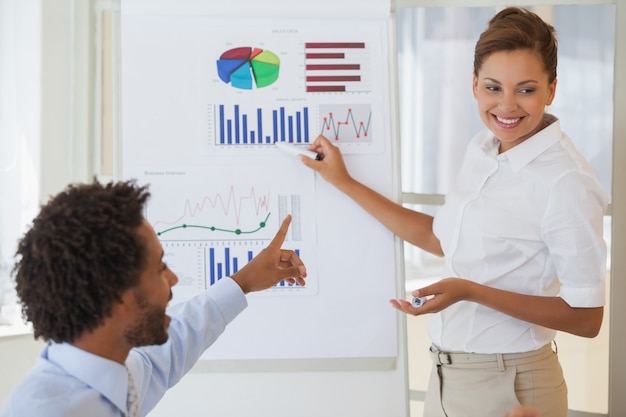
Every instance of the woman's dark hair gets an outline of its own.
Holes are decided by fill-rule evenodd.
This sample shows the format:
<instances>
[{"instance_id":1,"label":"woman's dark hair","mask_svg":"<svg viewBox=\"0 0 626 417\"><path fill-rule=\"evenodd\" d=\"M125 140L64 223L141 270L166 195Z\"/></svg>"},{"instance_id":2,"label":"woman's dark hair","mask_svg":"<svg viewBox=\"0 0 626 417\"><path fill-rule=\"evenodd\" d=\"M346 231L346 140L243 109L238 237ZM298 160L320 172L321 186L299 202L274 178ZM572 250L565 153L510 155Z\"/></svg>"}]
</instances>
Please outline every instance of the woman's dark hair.
<instances>
[{"instance_id":1,"label":"woman's dark hair","mask_svg":"<svg viewBox=\"0 0 626 417\"><path fill-rule=\"evenodd\" d=\"M550 83L557 78L557 42L554 28L549 24L545 22L537 15L525 9L514 7L504 9L495 15L490 21L487 28L481 35L475 46L474 63L474 75L478 76L480 70L485 59L495 52L503 51L532 50L541 59L548 74Z\"/></svg>"},{"instance_id":2,"label":"woman's dark hair","mask_svg":"<svg viewBox=\"0 0 626 417\"><path fill-rule=\"evenodd\" d=\"M145 245L137 232L143 221L144 205L150 195L146 186L140 187L133 181L104 184L94 180L93 184L75 184L69 186L44 205L30 228L19 242L14 269L17 293L21 301L23 317L32 323L35 337L58 342L72 342L84 332L95 329L111 314L113 305L121 300L122 292L138 284L139 276L145 261Z\"/></svg>"}]
</instances>

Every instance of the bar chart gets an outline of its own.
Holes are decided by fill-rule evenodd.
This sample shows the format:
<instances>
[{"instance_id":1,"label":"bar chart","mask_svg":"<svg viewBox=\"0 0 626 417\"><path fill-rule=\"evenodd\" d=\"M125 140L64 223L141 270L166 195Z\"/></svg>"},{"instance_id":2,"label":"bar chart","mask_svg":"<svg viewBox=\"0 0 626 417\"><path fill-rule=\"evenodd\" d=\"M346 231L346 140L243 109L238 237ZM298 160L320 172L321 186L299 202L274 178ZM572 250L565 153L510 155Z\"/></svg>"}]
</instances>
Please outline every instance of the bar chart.
<instances>
[{"instance_id":1,"label":"bar chart","mask_svg":"<svg viewBox=\"0 0 626 417\"><path fill-rule=\"evenodd\" d=\"M174 240L162 241L164 252L164 260L179 279L178 284L173 288L174 302L183 301L216 284L219 280L233 275L243 267L267 245L268 241L252 239L248 240L214 241L192 241ZM293 295L294 291L307 294L314 290L315 285L309 281L306 286L290 283L285 280L281 280L273 287L267 290L274 295L281 291L289 291L285 294ZM301 257L301 250L296 248L294 252Z\"/></svg>"},{"instance_id":2,"label":"bar chart","mask_svg":"<svg viewBox=\"0 0 626 417\"><path fill-rule=\"evenodd\" d=\"M294 107L279 106L268 109L252 106L247 107L239 104L228 105L220 104L215 105L211 104L208 109L208 121L209 139L217 146L244 145L268 145L278 141L292 143L305 144L310 142L310 112L308 106Z\"/></svg>"},{"instance_id":3,"label":"bar chart","mask_svg":"<svg viewBox=\"0 0 626 417\"><path fill-rule=\"evenodd\" d=\"M305 42L306 93L334 93L357 92L371 92L369 76L369 61L370 57L364 42Z\"/></svg>"},{"instance_id":4,"label":"bar chart","mask_svg":"<svg viewBox=\"0 0 626 417\"><path fill-rule=\"evenodd\" d=\"M218 280L231 275L237 272L257 254L260 249L249 249L250 242L235 241L231 246L209 247L205 248L204 258L206 267L205 280L205 286L208 287L215 284ZM297 287L298 285L290 284L283 280L275 286L281 288ZM300 249L295 249L296 254L300 255Z\"/></svg>"}]
</instances>

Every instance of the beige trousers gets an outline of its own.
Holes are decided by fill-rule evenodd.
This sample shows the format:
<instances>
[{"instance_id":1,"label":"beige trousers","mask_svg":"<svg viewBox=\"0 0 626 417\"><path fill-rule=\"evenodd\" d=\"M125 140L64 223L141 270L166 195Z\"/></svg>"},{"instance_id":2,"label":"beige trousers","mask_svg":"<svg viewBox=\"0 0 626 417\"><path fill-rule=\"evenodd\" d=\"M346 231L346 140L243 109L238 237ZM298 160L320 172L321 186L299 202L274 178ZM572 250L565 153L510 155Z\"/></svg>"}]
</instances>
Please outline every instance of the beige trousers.
<instances>
[{"instance_id":1,"label":"beige trousers","mask_svg":"<svg viewBox=\"0 0 626 417\"><path fill-rule=\"evenodd\" d=\"M474 354L441 352L431 346L431 354L434 364L425 401L424 417L502 417L516 405L531 405L539 409L542 417L566 417L568 408L567 401L567 388L557 356L549 344L535 351L517 354Z\"/></svg>"}]
</instances>

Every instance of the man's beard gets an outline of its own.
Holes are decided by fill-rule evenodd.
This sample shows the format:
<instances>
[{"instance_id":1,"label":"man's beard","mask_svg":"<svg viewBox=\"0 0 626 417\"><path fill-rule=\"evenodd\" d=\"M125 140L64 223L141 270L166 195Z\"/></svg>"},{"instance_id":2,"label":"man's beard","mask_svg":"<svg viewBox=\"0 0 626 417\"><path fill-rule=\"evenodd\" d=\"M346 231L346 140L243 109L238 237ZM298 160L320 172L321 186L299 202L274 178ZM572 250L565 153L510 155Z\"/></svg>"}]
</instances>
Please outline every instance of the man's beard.
<instances>
[{"instance_id":1,"label":"man's beard","mask_svg":"<svg viewBox=\"0 0 626 417\"><path fill-rule=\"evenodd\" d=\"M126 331L125 336L127 342L132 346L162 345L168 340L168 335L166 323L166 317L164 309L155 305L150 305L148 301L141 295L136 293L135 296L137 304L140 308L140 312L133 326Z\"/></svg>"}]
</instances>

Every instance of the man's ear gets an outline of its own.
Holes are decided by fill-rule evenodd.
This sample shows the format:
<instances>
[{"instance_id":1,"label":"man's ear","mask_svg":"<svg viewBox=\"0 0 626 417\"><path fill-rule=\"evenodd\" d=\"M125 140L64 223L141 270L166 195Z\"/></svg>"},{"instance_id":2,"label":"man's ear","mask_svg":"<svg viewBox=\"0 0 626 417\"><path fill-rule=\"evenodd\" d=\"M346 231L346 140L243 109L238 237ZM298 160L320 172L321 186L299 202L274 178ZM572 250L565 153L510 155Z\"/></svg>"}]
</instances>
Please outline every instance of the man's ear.
<instances>
[{"instance_id":1,"label":"man's ear","mask_svg":"<svg viewBox=\"0 0 626 417\"><path fill-rule=\"evenodd\" d=\"M135 298L132 289L126 289L120 296L120 301L116 301L112 306L112 316L123 316L128 313L129 309L133 304Z\"/></svg>"}]
</instances>

